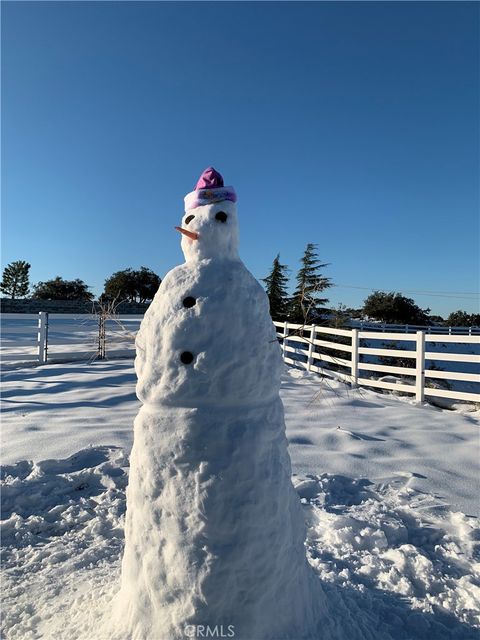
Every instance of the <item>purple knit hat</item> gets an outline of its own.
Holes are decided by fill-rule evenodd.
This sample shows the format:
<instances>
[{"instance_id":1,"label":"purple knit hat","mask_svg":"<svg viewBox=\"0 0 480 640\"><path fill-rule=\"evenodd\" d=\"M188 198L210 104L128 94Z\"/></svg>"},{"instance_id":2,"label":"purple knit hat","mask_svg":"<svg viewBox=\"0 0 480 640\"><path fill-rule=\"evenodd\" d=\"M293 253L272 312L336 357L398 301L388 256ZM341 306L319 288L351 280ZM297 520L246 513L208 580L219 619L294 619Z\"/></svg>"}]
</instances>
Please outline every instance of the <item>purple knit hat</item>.
<instances>
[{"instance_id":1,"label":"purple knit hat","mask_svg":"<svg viewBox=\"0 0 480 640\"><path fill-rule=\"evenodd\" d=\"M236 202L237 198L234 188L230 186L226 187L224 185L223 176L212 167L208 167L201 175L195 187L195 190L186 195L184 199L185 205L185 210L190 210L200 206L207 205L227 200L227 201Z\"/></svg>"}]
</instances>

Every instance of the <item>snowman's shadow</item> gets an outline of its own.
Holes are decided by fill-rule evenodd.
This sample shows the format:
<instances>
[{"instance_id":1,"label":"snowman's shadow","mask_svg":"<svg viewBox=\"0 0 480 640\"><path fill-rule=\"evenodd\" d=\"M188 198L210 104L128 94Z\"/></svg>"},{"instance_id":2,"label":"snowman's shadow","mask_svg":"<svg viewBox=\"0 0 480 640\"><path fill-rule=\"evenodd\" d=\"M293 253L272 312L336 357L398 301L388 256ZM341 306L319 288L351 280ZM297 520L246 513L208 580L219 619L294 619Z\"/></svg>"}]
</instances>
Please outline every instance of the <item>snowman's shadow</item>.
<instances>
[{"instance_id":1,"label":"snowman's shadow","mask_svg":"<svg viewBox=\"0 0 480 640\"><path fill-rule=\"evenodd\" d=\"M2 393L2 401L6 405L2 410L5 414L17 411L19 406L25 411L39 411L59 409L65 410L75 408L111 408L137 400L135 392L119 393L104 396L101 400L93 399L79 399L69 400L71 392L80 390L94 393L98 386L98 374L94 369L91 376L85 374L85 368L70 367L64 370L56 368L50 369L43 367L28 372L27 378L24 372L5 375L5 382L18 382L17 386L8 388ZM134 389L136 380L135 372L131 371L125 372L125 363L112 363L107 366L103 365L100 371L103 376L102 381L102 388L123 389ZM34 392L29 386L25 386L25 382L34 382L36 386ZM81 373L82 377L72 381L71 375ZM68 379L61 379L63 373L70 375ZM29 399L34 393L35 399Z\"/></svg>"}]
</instances>

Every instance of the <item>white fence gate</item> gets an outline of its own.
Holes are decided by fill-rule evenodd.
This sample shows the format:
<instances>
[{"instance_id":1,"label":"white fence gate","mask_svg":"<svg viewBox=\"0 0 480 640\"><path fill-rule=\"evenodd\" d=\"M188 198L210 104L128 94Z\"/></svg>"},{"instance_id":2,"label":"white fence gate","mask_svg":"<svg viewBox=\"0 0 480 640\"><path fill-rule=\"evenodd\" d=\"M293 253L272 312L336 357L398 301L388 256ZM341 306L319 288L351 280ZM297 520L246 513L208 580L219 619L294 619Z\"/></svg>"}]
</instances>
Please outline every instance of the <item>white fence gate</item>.
<instances>
[{"instance_id":1,"label":"white fence gate","mask_svg":"<svg viewBox=\"0 0 480 640\"><path fill-rule=\"evenodd\" d=\"M274 322L282 347L285 362L321 374L333 369L336 376L354 386L358 385L403 392L414 395L416 400L421 402L428 396L475 402L480 402L480 393L474 387L480 388L480 335L427 334L424 329L411 333L406 333L352 329L340 329L311 325L302 325L284 322ZM432 386L433 381L447 381L446 388ZM382 359L393 360L394 364L382 364ZM441 368L437 363L442 362Z\"/></svg>"}]
</instances>

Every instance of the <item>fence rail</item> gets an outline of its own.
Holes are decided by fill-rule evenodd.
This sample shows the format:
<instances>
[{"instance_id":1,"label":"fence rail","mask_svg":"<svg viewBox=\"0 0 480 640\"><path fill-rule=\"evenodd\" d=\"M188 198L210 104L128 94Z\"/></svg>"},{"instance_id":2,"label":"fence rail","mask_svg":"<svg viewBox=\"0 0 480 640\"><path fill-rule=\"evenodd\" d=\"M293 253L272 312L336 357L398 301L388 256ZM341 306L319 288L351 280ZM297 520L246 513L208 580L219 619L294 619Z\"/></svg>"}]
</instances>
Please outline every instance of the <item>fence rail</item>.
<instances>
[{"instance_id":1,"label":"fence rail","mask_svg":"<svg viewBox=\"0 0 480 640\"><path fill-rule=\"evenodd\" d=\"M419 330L423 331L427 334L454 335L467 335L471 336L480 335L480 327L476 326L465 327L453 326L432 326L405 324L404 325L351 320L350 323L351 328L356 328L360 330L383 332L389 331L397 333L414 333Z\"/></svg>"},{"instance_id":2,"label":"fence rail","mask_svg":"<svg viewBox=\"0 0 480 640\"><path fill-rule=\"evenodd\" d=\"M424 330L393 332L390 325L388 332L356 329L337 329L315 325L302 325L285 322L274 322L282 348L284 360L287 364L303 367L309 371L320 373L333 370L336 376L354 386L364 386L395 391L414 395L418 402L424 401L426 397L431 397L480 402L480 336L462 333L429 334ZM454 363L447 371L437 363ZM453 367L467 369L463 371L454 371ZM461 352L470 349L470 353Z\"/></svg>"}]
</instances>

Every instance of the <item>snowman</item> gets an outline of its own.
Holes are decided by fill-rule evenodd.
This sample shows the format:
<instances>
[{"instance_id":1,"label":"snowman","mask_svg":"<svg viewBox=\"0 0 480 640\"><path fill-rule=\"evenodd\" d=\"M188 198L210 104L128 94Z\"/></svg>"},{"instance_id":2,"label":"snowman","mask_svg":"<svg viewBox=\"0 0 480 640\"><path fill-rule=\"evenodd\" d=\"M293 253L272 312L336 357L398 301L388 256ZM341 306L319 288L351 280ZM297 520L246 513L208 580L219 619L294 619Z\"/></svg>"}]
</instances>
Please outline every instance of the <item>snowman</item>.
<instances>
[{"instance_id":1,"label":"snowman","mask_svg":"<svg viewBox=\"0 0 480 640\"><path fill-rule=\"evenodd\" d=\"M240 640L323 638L325 601L319 582L305 559L305 527L299 499L292 485L282 403L279 396L280 380L283 365L266 294L238 257L238 232L235 190L224 186L222 176L211 167L204 171L194 190L185 197L185 213L179 230L185 263L167 273L142 322L136 341L137 394L143 405L134 423L134 444L131 452L121 584L114 620L118 633L110 636L136 640L171 640L188 637L230 637Z\"/></svg>"}]
</instances>

